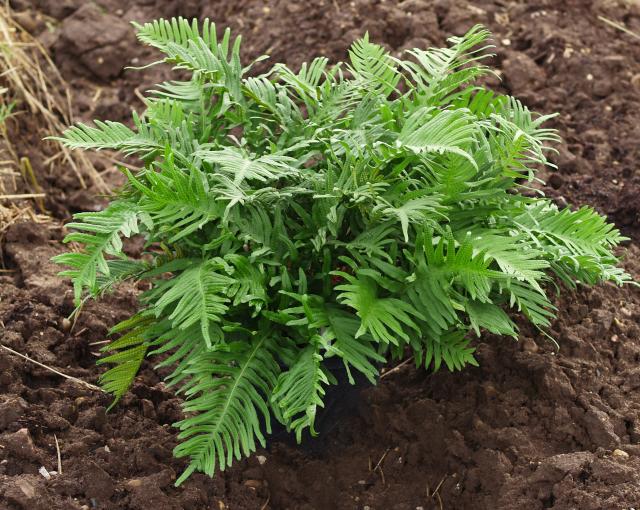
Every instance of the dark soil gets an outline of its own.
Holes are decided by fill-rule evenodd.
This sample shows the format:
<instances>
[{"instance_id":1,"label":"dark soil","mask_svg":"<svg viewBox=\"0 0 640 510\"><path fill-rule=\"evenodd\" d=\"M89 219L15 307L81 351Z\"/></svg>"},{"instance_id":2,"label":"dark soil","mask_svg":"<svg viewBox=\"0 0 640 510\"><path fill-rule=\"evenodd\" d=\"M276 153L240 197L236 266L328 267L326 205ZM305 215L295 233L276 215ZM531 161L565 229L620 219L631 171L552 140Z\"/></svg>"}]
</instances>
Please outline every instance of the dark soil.
<instances>
[{"instance_id":1,"label":"dark soil","mask_svg":"<svg viewBox=\"0 0 640 510\"><path fill-rule=\"evenodd\" d=\"M552 329L562 348L557 353L545 339L523 325L520 342L485 336L478 344L480 367L457 374L428 374L405 365L365 391L356 410L328 428L319 447L299 448L281 441L212 479L197 474L177 490L172 483L185 464L172 458L175 436L170 424L180 418L179 401L148 366L144 368L130 395L107 415L108 397L0 350L0 509L82 509L431 509L628 509L640 506L640 290L606 285L565 295L557 304L562 311ZM209 17L243 34L247 58L266 53L293 66L320 53L343 60L350 42L365 31L394 50L417 46L441 46L448 35L461 33L479 21L493 30L498 48L495 62L504 79L490 85L509 91L542 113L561 112L553 122L566 140L555 159L559 170L547 173L545 191L560 203L591 204L617 222L632 239L626 248L626 269L640 278L640 172L640 41L602 22L601 15L640 33L640 7L632 2L598 1L422 1L416 0L294 1L104 0L12 0L23 24L46 44L75 93L78 118L126 119L131 107L142 107L133 90L144 90L165 74L166 70L123 71L124 65L142 65L155 57L135 44L128 21L176 15ZM95 367L96 354L109 327L135 310L136 288L125 288L106 300L88 305L74 326L64 319L72 310L71 287L55 276L57 269L47 259L63 250L61 226L20 223L7 232L2 250L3 264L15 272L0 274L0 322L3 344L70 375L95 383L100 370ZM61 168L58 175L47 175L43 185L57 207L50 207L59 219L99 203L71 179L69 169ZM63 473L44 478L37 469L57 470L55 438L59 441ZM102 159L103 176L115 184L113 162Z\"/></svg>"}]
</instances>

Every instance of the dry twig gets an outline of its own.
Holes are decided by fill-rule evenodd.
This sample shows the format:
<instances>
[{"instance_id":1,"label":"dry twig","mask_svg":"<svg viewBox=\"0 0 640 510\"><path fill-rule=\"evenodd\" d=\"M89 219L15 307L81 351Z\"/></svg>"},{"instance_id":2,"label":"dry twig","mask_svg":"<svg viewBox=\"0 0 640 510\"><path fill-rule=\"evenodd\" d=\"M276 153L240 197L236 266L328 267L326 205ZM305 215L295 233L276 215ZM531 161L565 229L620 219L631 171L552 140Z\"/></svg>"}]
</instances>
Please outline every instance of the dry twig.
<instances>
[{"instance_id":1,"label":"dry twig","mask_svg":"<svg viewBox=\"0 0 640 510\"><path fill-rule=\"evenodd\" d=\"M397 372L398 371L413 360L413 357L410 357L399 364L395 367L384 373L380 375L380 379L382 379L393 373Z\"/></svg>"},{"instance_id":2,"label":"dry twig","mask_svg":"<svg viewBox=\"0 0 640 510\"><path fill-rule=\"evenodd\" d=\"M440 481L433 492L431 492L428 483L426 493L427 498L432 500L437 497L437 499L440 510L443 510L443 502L439 492L442 486L448 475L444 475L444 476Z\"/></svg>"},{"instance_id":3,"label":"dry twig","mask_svg":"<svg viewBox=\"0 0 640 510\"><path fill-rule=\"evenodd\" d=\"M57 457L57 471L59 475L63 474L62 468L61 453L59 443L56 435L54 433L54 438L56 447Z\"/></svg>"},{"instance_id":4,"label":"dry twig","mask_svg":"<svg viewBox=\"0 0 640 510\"><path fill-rule=\"evenodd\" d=\"M611 26L637 39L640 39L640 35L630 30L623 25L614 21L603 16L598 16L598 19Z\"/></svg>"},{"instance_id":5,"label":"dry twig","mask_svg":"<svg viewBox=\"0 0 640 510\"><path fill-rule=\"evenodd\" d=\"M386 450L375 466L372 471L374 472L378 471L380 473L381 479L383 486L386 485L384 473L381 467L381 465L391 449L392 448L387 448Z\"/></svg>"},{"instance_id":6,"label":"dry twig","mask_svg":"<svg viewBox=\"0 0 640 510\"><path fill-rule=\"evenodd\" d=\"M92 390L99 391L103 390L99 387L87 382L80 379L63 373L54 368L50 367L39 362L0 343L0 348L1 348L30 362L69 380L76 382Z\"/></svg>"},{"instance_id":7,"label":"dry twig","mask_svg":"<svg viewBox=\"0 0 640 510\"><path fill-rule=\"evenodd\" d=\"M45 193L28 193L24 194L18 194L4 195L0 195L0 200L15 200L33 198L41 198L45 197Z\"/></svg>"}]
</instances>

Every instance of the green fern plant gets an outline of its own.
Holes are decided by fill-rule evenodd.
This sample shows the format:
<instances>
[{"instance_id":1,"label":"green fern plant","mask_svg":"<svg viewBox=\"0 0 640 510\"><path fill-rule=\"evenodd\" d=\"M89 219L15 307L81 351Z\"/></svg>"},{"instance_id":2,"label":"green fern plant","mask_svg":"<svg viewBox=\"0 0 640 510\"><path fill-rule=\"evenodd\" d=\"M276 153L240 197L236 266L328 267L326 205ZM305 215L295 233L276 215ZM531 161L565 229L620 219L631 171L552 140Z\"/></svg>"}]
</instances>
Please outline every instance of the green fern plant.
<instances>
[{"instance_id":1,"label":"green fern plant","mask_svg":"<svg viewBox=\"0 0 640 510\"><path fill-rule=\"evenodd\" d=\"M546 160L547 143L559 140L555 131L542 126L551 116L538 116L516 99L473 86L473 80L491 71L485 65L489 33L478 25L443 49L411 50L407 60L396 59L366 36L352 45L349 64L330 66L326 58L316 58L296 72L279 63L267 74L248 77L239 55L240 37L232 41L228 30L219 38L214 25L177 18L137 26L139 40L165 53L164 61L191 74L190 80L160 83L147 99L146 111L133 117L134 128L108 121L70 127L59 140L74 149L112 149L139 158L145 168L135 173L123 169L128 181L104 211L76 215L68 240L85 246L83 251L59 255L56 261L69 267L63 274L73 279L77 303L100 295L126 279L146 280L151 288L140 295L140 311L112 330L121 336L104 349L111 354L100 361L112 367L102 376L103 387L121 399L146 356L161 358L159 365L173 368L166 381L184 396L185 418L177 424L180 442L174 454L191 460L178 485L196 470L211 475L264 444L274 418L301 438L304 431L315 434L314 421L327 387L336 382L325 360L340 357L352 383L354 370L375 383L380 363L412 353L418 366L456 370L476 363L471 337L485 331L517 338L518 329L506 310L519 311L543 332L555 314L545 290L554 277L570 287L607 280L620 284L629 280L611 250L625 238L592 209L562 210L539 194L534 198L522 194ZM123 238L141 235L147 243L145 261L131 260L122 252Z\"/></svg>"}]
</instances>

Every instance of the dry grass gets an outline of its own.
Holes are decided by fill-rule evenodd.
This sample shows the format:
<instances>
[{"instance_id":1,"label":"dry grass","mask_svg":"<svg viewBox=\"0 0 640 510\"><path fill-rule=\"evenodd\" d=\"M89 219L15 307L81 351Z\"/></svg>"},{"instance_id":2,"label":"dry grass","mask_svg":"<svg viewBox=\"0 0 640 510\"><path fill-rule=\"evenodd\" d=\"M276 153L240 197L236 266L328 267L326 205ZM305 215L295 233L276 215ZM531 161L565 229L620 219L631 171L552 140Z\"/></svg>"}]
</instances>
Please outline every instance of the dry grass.
<instances>
[{"instance_id":1,"label":"dry grass","mask_svg":"<svg viewBox=\"0 0 640 510\"><path fill-rule=\"evenodd\" d=\"M38 214L30 207L25 207L12 202L4 205L0 202L0 241L1 241L6 231L11 225L25 221L31 221L37 223L46 223L49 219L48 215Z\"/></svg>"},{"instance_id":2,"label":"dry grass","mask_svg":"<svg viewBox=\"0 0 640 510\"><path fill-rule=\"evenodd\" d=\"M39 129L38 138L59 133L73 121L69 88L41 44L36 40L14 20L8 5L0 5L0 232L7 227L4 222L16 217L15 205L26 206L34 201L39 211L44 213L43 192L27 154L20 154L20 149L12 139L20 130L22 124L33 131L35 125ZM42 153L48 155L43 166L49 172L73 171L82 189L93 183L100 191L107 191L105 184L89 159L82 153L73 153L55 141L42 141ZM33 196L19 197L24 194Z\"/></svg>"}]
</instances>

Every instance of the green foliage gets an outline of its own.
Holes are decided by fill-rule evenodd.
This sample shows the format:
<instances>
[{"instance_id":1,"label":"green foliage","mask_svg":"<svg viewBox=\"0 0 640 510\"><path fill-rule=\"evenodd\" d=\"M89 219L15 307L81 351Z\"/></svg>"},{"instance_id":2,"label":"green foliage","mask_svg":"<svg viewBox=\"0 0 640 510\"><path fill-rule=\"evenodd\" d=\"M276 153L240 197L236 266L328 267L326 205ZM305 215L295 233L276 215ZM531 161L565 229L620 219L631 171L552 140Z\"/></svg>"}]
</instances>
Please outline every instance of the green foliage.
<instances>
[{"instance_id":1,"label":"green foliage","mask_svg":"<svg viewBox=\"0 0 640 510\"><path fill-rule=\"evenodd\" d=\"M340 357L352 383L356 371L375 383L381 362L412 353L418 366L456 370L476 364L472 339L483 331L515 337L518 330L508 311L520 312L541 330L549 327L555 311L544 289L555 275L568 286L610 280L620 285L630 279L617 265L613 250L624 238L591 208L559 210L550 200L520 194L546 160L547 143L559 140L555 132L542 125L551 116L537 116L518 100L471 86L474 79L484 74L488 32L476 26L445 49L411 50L407 60L396 59L366 36L352 45L347 72L319 57L296 72L279 63L269 73L249 78L240 63L238 38L233 43L228 30L219 39L213 24L174 19L137 26L139 39L164 53L166 62L191 73L190 80L160 83L149 99L145 113L133 117L133 129L111 121L72 127L59 139L72 149L111 149L139 157L145 168L134 174L123 169L129 182L103 212L77 214L67 240L84 246L83 250L56 257L74 282L77 301L101 294L126 279L145 280L148 289L140 295L141 311L114 329L121 336L106 348L104 387L119 399L131 383L145 356L162 356L160 366L173 369L167 379L185 398L176 456L192 459L179 484L196 469L211 475L262 445L275 417L298 436L315 433L314 420L328 386L337 382L324 363L331 357ZM122 250L122 238L137 235L145 238L145 262L129 260Z\"/></svg>"}]
</instances>

